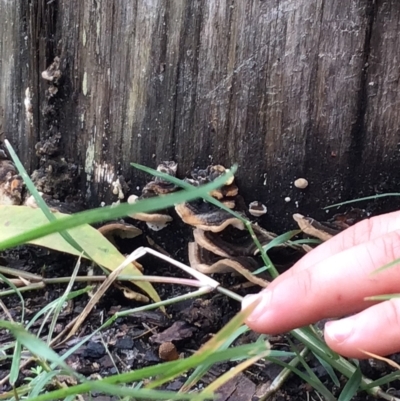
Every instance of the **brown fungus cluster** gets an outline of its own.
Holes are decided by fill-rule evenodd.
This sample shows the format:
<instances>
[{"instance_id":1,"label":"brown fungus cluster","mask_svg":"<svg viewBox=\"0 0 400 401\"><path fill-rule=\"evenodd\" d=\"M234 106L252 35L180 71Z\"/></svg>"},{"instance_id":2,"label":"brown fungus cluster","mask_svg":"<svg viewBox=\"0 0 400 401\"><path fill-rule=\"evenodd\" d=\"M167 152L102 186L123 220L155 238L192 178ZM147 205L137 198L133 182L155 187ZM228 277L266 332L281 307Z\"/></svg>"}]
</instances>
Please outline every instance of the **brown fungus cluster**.
<instances>
[{"instance_id":1,"label":"brown fungus cluster","mask_svg":"<svg viewBox=\"0 0 400 401\"><path fill-rule=\"evenodd\" d=\"M161 195L164 195L175 191L177 187L169 181L159 177L156 177L143 188L140 198L132 194L128 199L128 203L132 204L139 200L146 199ZM138 213L130 215L131 218L146 222L149 228L157 231L165 227L170 222L173 220L166 210L153 213ZM172 176L176 176L177 164L172 161L161 162L156 170Z\"/></svg>"},{"instance_id":2,"label":"brown fungus cluster","mask_svg":"<svg viewBox=\"0 0 400 401\"><path fill-rule=\"evenodd\" d=\"M183 222L193 227L193 233L194 241L188 244L189 260L191 267L206 274L236 272L242 275L248 280L261 286L266 286L267 281L255 276L251 273L261 266L261 262L257 256L258 250L250 234L245 228L243 221L217 206L201 199L193 201L177 204L174 209ZM240 206L244 203L240 198L238 188L233 177L230 177L221 188L210 192L211 196L245 218L244 209ZM204 169L196 169L184 181L196 187L209 183L226 173L226 169L221 165L212 165ZM177 190L176 186L160 178L156 178L144 187L141 196L134 201L168 193ZM145 213L136 214L131 217L147 222L168 222L173 219L167 211L149 214ZM276 236L264 230L254 223L253 228L256 236L263 246L268 243ZM163 162L156 169L175 176L176 172L176 162Z\"/></svg>"}]
</instances>

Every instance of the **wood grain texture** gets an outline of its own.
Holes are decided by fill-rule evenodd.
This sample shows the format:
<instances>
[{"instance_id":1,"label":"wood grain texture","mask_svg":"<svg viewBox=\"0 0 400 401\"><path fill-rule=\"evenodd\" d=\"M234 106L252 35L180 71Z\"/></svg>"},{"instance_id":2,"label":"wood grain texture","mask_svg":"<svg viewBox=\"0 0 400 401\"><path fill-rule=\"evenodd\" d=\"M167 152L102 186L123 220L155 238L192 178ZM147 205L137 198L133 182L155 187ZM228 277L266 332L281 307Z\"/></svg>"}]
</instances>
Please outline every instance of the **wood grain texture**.
<instances>
[{"instance_id":1,"label":"wood grain texture","mask_svg":"<svg viewBox=\"0 0 400 401\"><path fill-rule=\"evenodd\" d=\"M400 182L399 161L400 96L399 91L400 40L400 3L396 0L282 0L270 1L200 0L186 1L148 0L144 1L108 0L53 0L12 1L0 0L0 124L30 170L38 163L33 150L34 142L57 131L61 133L66 157L81 166L82 186L92 206L111 199L110 184L120 172L132 180L133 186L142 185L145 177L129 168L132 161L155 167L160 160L176 160L179 164L179 175L185 175L192 167L218 163L226 165L239 163L238 182L246 201L260 200L268 206L269 212L264 219L265 224L275 226L288 219L296 210L304 214L331 203L379 192L397 191ZM44 95L49 83L39 75L53 62L55 56L60 56L62 76L58 94L51 101ZM26 87L32 90L33 125L27 124L23 102ZM305 177L311 185L304 192L291 185L297 177Z\"/></svg>"}]
</instances>

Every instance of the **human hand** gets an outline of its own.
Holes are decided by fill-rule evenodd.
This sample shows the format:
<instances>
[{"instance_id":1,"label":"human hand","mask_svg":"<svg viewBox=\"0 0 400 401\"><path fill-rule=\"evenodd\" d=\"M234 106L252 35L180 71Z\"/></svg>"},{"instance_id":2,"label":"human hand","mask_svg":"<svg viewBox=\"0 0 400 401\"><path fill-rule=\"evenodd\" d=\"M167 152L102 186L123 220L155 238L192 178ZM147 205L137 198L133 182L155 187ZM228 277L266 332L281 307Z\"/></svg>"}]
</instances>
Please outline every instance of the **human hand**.
<instances>
[{"instance_id":1,"label":"human hand","mask_svg":"<svg viewBox=\"0 0 400 401\"><path fill-rule=\"evenodd\" d=\"M306 255L289 270L281 275L259 294L244 297L243 308L261 297L260 302L246 322L253 330L264 333L276 334L317 322L321 319L348 316L325 324L324 337L329 347L343 356L358 358L368 358L363 350L380 355L385 355L400 351L400 299L393 299L379 303L365 300L364 298L376 295L400 293L400 263L382 272L372 275L373 271L400 257L400 211L362 221L330 239Z\"/></svg>"}]
</instances>

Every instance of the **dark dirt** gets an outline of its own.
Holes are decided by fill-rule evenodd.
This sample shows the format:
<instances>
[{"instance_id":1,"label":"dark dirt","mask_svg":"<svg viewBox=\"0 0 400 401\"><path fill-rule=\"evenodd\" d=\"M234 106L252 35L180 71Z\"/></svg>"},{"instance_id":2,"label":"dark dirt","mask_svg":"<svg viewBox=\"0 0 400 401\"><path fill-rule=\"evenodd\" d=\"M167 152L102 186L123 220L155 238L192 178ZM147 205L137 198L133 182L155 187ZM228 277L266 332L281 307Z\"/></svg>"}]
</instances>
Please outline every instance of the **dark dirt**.
<instances>
[{"instance_id":1,"label":"dark dirt","mask_svg":"<svg viewBox=\"0 0 400 401\"><path fill-rule=\"evenodd\" d=\"M172 343L181 357L188 357L230 320L240 308L237 302L218 294L211 294L206 297L175 304L167 308L168 316L158 311L145 312L118 319L112 326L97 335L67 359L67 363L80 373L92 377L102 377L160 363L159 349L162 344ZM31 246L23 246L4 253L0 264L49 277L61 277L70 276L75 264L73 257ZM260 362L221 388L219 392L222 400L258 400L282 368L269 362ZM187 240L191 236L190 229L179 221L161 231L155 232L147 229L144 223L136 224L145 231L143 236L130 240L119 241L118 245L122 252L130 252L140 245L148 245L146 235L151 237L157 245L170 252L173 258L187 262L186 252ZM133 308L140 304L126 299L118 288L112 287L101 300L74 337L65 344L54 349L61 355L86 335L90 333L115 312ZM53 300L61 296L65 289L65 285L58 284L49 286L43 290L24 293L26 308L25 321L29 321L37 312ZM292 375L285 385L271 399L278 401L289 400L307 400L309 396L317 398L313 389L296 376ZM84 295L68 303L58 319L55 335L59 332L82 311L88 301L88 296ZM140 260L146 272L159 275L182 276L176 269L149 256ZM373 361L363 361L361 365L363 372L371 378L376 379L388 373L391 369L385 364ZM217 276L227 288L235 287L235 291L242 294L259 291L257 287L241 289L243 279L227 274ZM176 285L154 284L162 299L186 293L189 289ZM336 394L340 393L317 360L311 358L309 362L315 373ZM18 321L21 315L21 305L18 297L10 296L2 299L14 320ZM0 393L11 389L6 377L10 370L10 359L1 359L0 364ZM228 362L213 367L202 382L205 386L234 365ZM284 334L270 339L273 349L291 350ZM22 367L18 385L22 384L26 378L32 375L30 364ZM170 390L178 390L185 380L179 378L165 387ZM13 340L3 329L0 333L0 343L4 345ZM254 332L240 338L241 343L255 341L257 336ZM392 394L400 395L400 383L391 383ZM94 394L94 400L111 400L115 398ZM89 265L84 263L78 275L85 275ZM39 320L32 328L33 334L37 332L43 320ZM373 398L361 393L356 400L368 400ZM40 336L46 340L48 323ZM0 319L8 319L3 310L0 314ZM83 288L85 283L76 284L74 288ZM344 377L340 382L345 383Z\"/></svg>"}]
</instances>

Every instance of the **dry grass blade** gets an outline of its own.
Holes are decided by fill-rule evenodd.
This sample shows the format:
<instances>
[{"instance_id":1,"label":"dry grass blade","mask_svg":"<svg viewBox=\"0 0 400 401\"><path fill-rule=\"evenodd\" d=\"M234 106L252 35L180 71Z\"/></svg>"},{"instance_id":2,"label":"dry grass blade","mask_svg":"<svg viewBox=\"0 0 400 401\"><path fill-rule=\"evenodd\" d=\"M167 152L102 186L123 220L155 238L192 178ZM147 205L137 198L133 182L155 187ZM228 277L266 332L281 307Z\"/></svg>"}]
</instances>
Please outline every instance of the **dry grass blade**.
<instances>
[{"instance_id":1,"label":"dry grass blade","mask_svg":"<svg viewBox=\"0 0 400 401\"><path fill-rule=\"evenodd\" d=\"M14 320L8 309L1 299L0 300L0 304L1 310L2 308L5 314L9 320L9 321L14 322Z\"/></svg>"},{"instance_id":2,"label":"dry grass blade","mask_svg":"<svg viewBox=\"0 0 400 401\"><path fill-rule=\"evenodd\" d=\"M387 363L387 364L396 369L400 371L400 365L396 363L396 362L392 360L378 355L361 349L358 349L362 352L372 358L380 360Z\"/></svg>"},{"instance_id":3,"label":"dry grass blade","mask_svg":"<svg viewBox=\"0 0 400 401\"><path fill-rule=\"evenodd\" d=\"M101 284L96 292L92 298L78 317L72 321L73 325L69 331L69 324L60 335L55 338L57 339L61 338L65 336L62 341L57 344L62 344L66 342L69 338L73 336L87 317L94 307L111 285L117 278L124 268L129 265L132 261L137 259L145 254L141 248L135 251L119 266L113 271L110 274L105 281ZM66 331L68 333L65 335Z\"/></svg>"}]
</instances>

